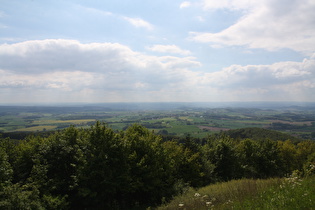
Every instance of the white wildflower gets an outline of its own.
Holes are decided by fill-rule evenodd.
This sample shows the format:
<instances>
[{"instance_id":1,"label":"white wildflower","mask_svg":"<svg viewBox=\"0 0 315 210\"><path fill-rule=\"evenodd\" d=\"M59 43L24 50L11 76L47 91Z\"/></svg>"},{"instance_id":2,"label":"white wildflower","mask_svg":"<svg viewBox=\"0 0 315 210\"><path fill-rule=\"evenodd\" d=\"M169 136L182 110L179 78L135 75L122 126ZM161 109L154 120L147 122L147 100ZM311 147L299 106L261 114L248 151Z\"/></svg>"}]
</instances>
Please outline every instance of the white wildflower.
<instances>
[{"instance_id":1,"label":"white wildflower","mask_svg":"<svg viewBox=\"0 0 315 210\"><path fill-rule=\"evenodd\" d=\"M194 195L195 197L199 197L202 196L198 193L195 193Z\"/></svg>"}]
</instances>

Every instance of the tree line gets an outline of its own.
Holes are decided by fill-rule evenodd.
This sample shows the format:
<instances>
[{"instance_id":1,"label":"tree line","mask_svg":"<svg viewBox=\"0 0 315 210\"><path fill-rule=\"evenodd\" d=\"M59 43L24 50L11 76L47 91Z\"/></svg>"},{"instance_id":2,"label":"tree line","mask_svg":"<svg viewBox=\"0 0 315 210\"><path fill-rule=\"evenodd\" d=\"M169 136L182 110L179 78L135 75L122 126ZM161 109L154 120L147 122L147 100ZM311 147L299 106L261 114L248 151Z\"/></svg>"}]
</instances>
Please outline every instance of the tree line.
<instances>
[{"instance_id":1,"label":"tree line","mask_svg":"<svg viewBox=\"0 0 315 210\"><path fill-rule=\"evenodd\" d=\"M304 176L314 173L315 151L315 142L309 141L293 142L289 140L285 141L241 139L234 139L226 135L209 136L204 144L199 144L192 138L188 136L180 141L166 141L143 126L135 124L124 131L116 132L104 124L97 122L88 129L77 128L73 126L46 136L30 136L19 142L13 141L8 138L0 138L0 208L9 209L144 209L150 206L153 207L168 201L188 187L200 187L217 182L243 178L259 178L282 177L297 170Z\"/></svg>"}]
</instances>

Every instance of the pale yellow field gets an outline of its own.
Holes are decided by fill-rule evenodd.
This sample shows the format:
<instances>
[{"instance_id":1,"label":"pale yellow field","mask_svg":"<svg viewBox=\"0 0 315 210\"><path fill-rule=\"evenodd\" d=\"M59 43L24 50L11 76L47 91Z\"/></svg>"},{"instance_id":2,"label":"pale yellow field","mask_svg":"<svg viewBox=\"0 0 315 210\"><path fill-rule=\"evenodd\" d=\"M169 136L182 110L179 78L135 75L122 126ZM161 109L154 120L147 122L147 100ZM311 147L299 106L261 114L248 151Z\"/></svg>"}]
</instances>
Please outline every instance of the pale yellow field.
<instances>
[{"instance_id":1,"label":"pale yellow field","mask_svg":"<svg viewBox=\"0 0 315 210\"><path fill-rule=\"evenodd\" d=\"M36 126L25 128L21 128L14 131L43 131L44 129L49 130L55 129L57 126L45 125L41 126Z\"/></svg>"},{"instance_id":2,"label":"pale yellow field","mask_svg":"<svg viewBox=\"0 0 315 210\"><path fill-rule=\"evenodd\" d=\"M92 122L96 120L94 119L83 119L81 120L42 120L34 121L33 124L59 124L64 123L79 124L90 122Z\"/></svg>"},{"instance_id":3,"label":"pale yellow field","mask_svg":"<svg viewBox=\"0 0 315 210\"><path fill-rule=\"evenodd\" d=\"M188 117L179 117L179 119L183 120L192 121L194 121Z\"/></svg>"}]
</instances>

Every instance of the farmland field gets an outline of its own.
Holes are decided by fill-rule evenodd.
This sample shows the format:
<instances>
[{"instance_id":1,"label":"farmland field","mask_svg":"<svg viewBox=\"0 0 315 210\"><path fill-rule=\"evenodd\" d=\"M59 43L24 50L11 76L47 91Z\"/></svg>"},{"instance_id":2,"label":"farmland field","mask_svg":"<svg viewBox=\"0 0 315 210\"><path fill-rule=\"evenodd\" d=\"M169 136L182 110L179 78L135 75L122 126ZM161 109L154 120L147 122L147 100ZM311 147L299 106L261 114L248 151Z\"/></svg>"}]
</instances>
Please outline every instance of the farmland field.
<instances>
[{"instance_id":1,"label":"farmland field","mask_svg":"<svg viewBox=\"0 0 315 210\"><path fill-rule=\"evenodd\" d=\"M70 124L85 124L89 122L93 122L96 120L94 119L89 119L85 120L87 119L77 120L53 120L47 119L49 120L42 119L44 120L38 120L33 122L33 124L61 124L65 123Z\"/></svg>"},{"instance_id":2,"label":"farmland field","mask_svg":"<svg viewBox=\"0 0 315 210\"><path fill-rule=\"evenodd\" d=\"M164 135L183 136L190 135L194 137L206 137L207 135L231 129L236 129L250 127L256 127L276 130L306 139L314 139L315 135L315 104L297 105L279 104L272 106L270 104L257 106L257 105L244 104L236 106L228 105L218 107L208 106L204 104L198 105L186 103L144 104L138 104L118 103L116 104L80 105L66 106L0 106L0 132L43 131L63 129L72 125L85 128L91 126L97 121L103 122L115 130L122 130L135 123L141 124L156 133Z\"/></svg>"},{"instance_id":3,"label":"farmland field","mask_svg":"<svg viewBox=\"0 0 315 210\"><path fill-rule=\"evenodd\" d=\"M43 126L34 126L25 128L21 128L14 131L27 131L34 132L38 131L51 130L56 128L58 126L45 125Z\"/></svg>"}]
</instances>

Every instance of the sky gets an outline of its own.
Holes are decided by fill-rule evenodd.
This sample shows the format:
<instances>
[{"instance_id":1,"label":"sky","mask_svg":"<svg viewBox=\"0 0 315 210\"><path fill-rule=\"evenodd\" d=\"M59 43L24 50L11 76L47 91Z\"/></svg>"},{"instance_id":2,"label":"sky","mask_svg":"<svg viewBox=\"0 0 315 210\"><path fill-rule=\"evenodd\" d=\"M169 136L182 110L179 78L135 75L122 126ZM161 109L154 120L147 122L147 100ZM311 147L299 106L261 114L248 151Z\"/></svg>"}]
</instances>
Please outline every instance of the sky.
<instances>
[{"instance_id":1,"label":"sky","mask_svg":"<svg viewBox=\"0 0 315 210\"><path fill-rule=\"evenodd\" d=\"M0 104L13 103L17 104L34 103L61 103L144 102L193 102L302 101L315 102L315 0L196 0L192 1L174 0L117 0L113 1L105 0L0 0Z\"/></svg>"}]
</instances>

